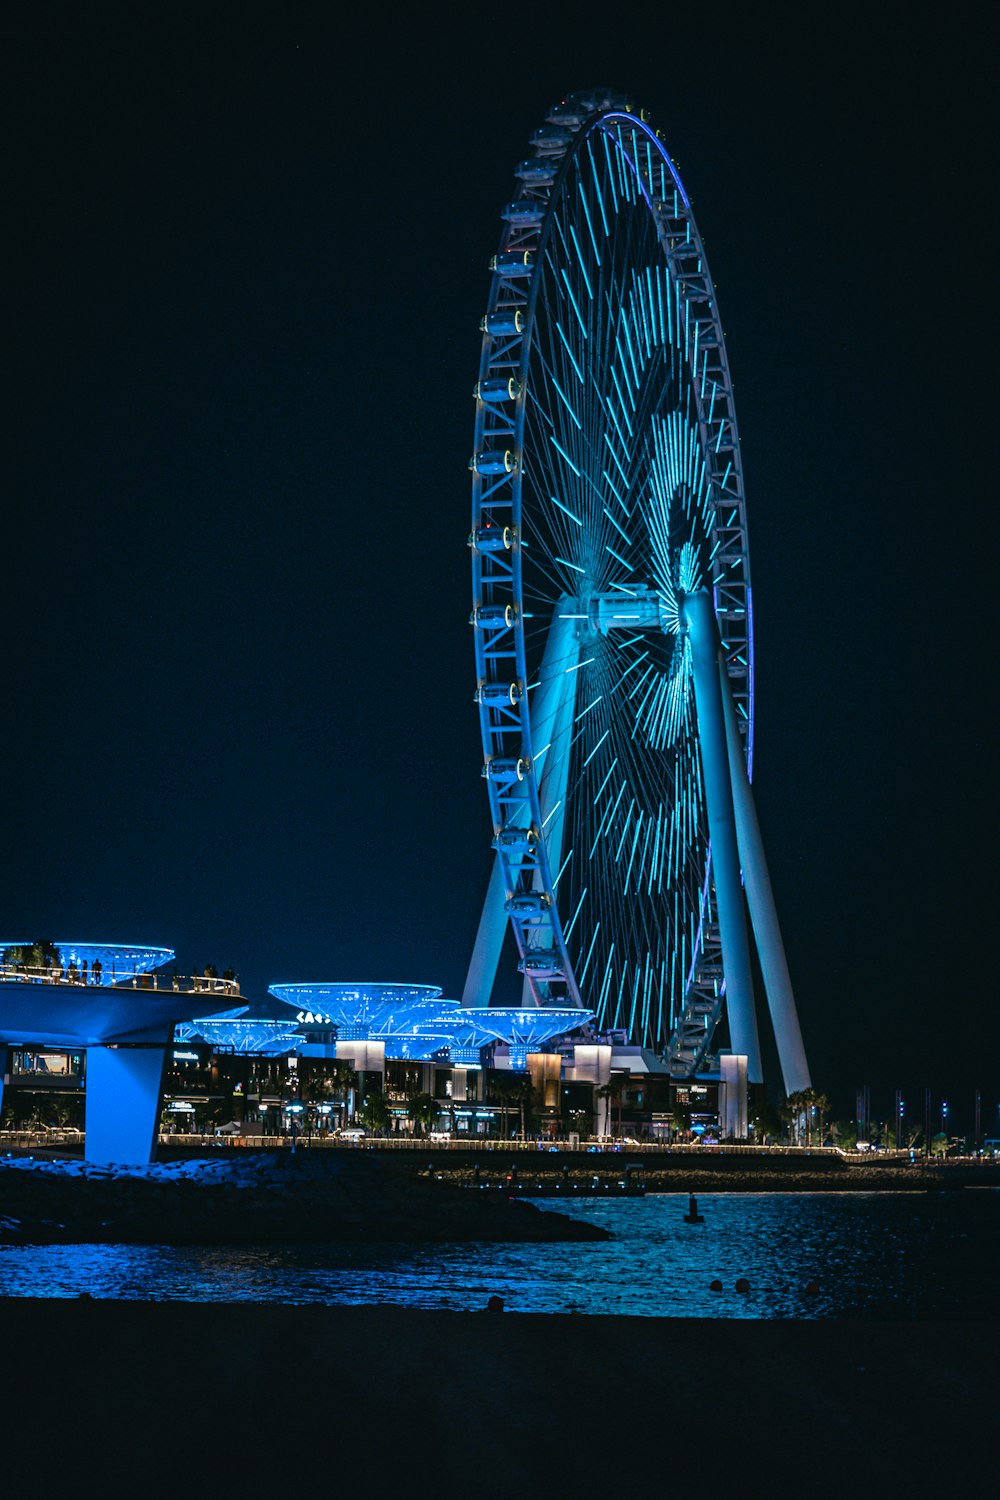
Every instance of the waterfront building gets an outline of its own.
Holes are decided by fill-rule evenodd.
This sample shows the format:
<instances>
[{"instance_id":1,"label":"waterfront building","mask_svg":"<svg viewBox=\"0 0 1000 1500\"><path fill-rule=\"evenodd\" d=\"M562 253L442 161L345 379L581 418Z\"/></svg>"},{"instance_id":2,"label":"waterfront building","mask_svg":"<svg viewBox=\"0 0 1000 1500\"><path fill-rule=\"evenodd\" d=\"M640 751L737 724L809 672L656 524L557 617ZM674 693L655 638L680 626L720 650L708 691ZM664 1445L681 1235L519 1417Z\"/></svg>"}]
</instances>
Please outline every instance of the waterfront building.
<instances>
[{"instance_id":1,"label":"waterfront building","mask_svg":"<svg viewBox=\"0 0 1000 1500\"><path fill-rule=\"evenodd\" d=\"M149 1161L157 1140L324 1141L362 1120L378 1133L401 1138L424 1133L454 1139L520 1136L667 1140L682 1130L710 1137L717 1127L716 1082L671 1079L668 1064L618 1031L598 1035L588 1012L527 1007L463 1007L434 985L369 982L277 983L260 1002L241 995L236 977L177 976L169 948L59 943L45 963L25 963L32 945L6 944L0 972L0 1044L7 1091L1 1129L46 1129L55 1144L70 1144L87 1131L86 1154L90 1160ZM747 1124L730 1108L730 1134L744 1134Z\"/></svg>"}]
</instances>

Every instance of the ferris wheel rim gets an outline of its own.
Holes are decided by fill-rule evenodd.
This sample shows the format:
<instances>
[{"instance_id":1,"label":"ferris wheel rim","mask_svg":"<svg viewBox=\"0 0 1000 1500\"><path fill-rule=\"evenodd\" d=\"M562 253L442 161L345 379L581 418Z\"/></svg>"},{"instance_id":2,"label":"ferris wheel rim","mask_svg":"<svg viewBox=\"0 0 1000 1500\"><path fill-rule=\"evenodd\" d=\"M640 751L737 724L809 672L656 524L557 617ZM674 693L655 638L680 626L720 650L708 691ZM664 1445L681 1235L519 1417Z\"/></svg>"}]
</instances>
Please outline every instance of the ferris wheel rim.
<instances>
[{"instance_id":1,"label":"ferris wheel rim","mask_svg":"<svg viewBox=\"0 0 1000 1500\"><path fill-rule=\"evenodd\" d=\"M511 434L515 456L523 454L526 416L531 395L529 376L543 282L544 250L574 162L596 132L614 124L619 126L618 147L628 159L619 133L624 126L630 131L637 158L639 136L669 174L674 193L674 216L677 220L677 194L682 200L687 232L681 254L697 258L698 274L711 293L707 303L726 394L715 451L728 422L732 473L725 504L734 503L738 511L745 586L747 717L745 753L752 760L753 704L753 652L752 607L742 470L726 348L704 247L682 181L661 140L641 115L618 103L593 111L573 132L541 200L545 207L537 233L536 253L524 299L523 324L517 370L520 387ZM562 872L552 875L542 823L528 691L528 669L524 622L526 618L522 546L514 546L511 561L511 594L515 607L512 629L516 678L522 685L518 708L522 760L526 763L524 797L530 808L530 825L540 831L535 882L549 898L552 945L564 962L568 993L574 1004L582 1005L563 930L555 886ZM510 514L513 533L520 536L524 522L523 462L518 463L510 479ZM697 338L693 379L702 447L708 449L712 419L706 419L703 376L701 394L697 393ZM673 280L679 273L664 242L664 231L655 214L652 196L643 189L646 210L655 222L657 240ZM497 741L489 710L480 700L480 721L487 766ZM495 832L498 837L508 825L504 805L494 782L488 785ZM498 309L506 282L499 269L494 270L485 322ZM473 548L474 609L484 596L482 556ZM498 848L508 890L517 890L524 869L504 859L503 851ZM488 408L478 401L475 434L476 453L480 451L487 432ZM483 519L483 485L473 476L473 528ZM490 370L491 335L485 331L480 361L480 386ZM482 684L487 676L484 643L476 632L477 677ZM509 223L501 237L498 259L516 238ZM528 948L523 927L512 922L523 961ZM706 891L710 872L709 857L706 852ZM636 182L642 187L641 171L635 166ZM718 608L718 590L713 588L713 601Z\"/></svg>"}]
</instances>

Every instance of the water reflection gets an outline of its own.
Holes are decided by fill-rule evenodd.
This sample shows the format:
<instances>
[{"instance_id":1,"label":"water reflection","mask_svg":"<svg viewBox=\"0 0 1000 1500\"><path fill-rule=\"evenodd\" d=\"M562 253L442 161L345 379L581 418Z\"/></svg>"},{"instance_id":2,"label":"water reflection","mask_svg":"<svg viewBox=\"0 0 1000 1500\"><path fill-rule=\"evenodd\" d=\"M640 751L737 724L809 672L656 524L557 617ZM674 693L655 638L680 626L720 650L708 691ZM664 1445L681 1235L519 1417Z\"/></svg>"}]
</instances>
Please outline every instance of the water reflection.
<instances>
[{"instance_id":1,"label":"water reflection","mask_svg":"<svg viewBox=\"0 0 1000 1500\"><path fill-rule=\"evenodd\" d=\"M604 1243L539 1245L335 1246L244 1248L86 1245L0 1248L0 1295L70 1297L85 1291L95 1298L340 1304L388 1302L420 1307L481 1308L493 1293L503 1297L508 1310L701 1317L770 1318L924 1314L947 1309L989 1287L991 1246L1000 1227L1000 1192L947 1194L703 1195L699 1199L704 1225L686 1225L687 1196L670 1194L620 1200L575 1200L564 1211L609 1228L616 1238ZM734 1290L740 1277L749 1281L748 1293Z\"/></svg>"}]
</instances>

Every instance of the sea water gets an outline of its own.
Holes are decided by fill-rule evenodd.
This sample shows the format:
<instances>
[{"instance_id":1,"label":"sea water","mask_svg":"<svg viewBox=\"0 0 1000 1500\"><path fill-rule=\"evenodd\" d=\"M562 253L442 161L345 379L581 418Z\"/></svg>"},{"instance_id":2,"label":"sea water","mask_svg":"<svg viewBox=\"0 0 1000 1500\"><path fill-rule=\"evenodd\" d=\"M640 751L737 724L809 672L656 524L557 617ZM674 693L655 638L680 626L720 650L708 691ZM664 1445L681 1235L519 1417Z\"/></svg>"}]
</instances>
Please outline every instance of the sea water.
<instances>
[{"instance_id":1,"label":"sea water","mask_svg":"<svg viewBox=\"0 0 1000 1500\"><path fill-rule=\"evenodd\" d=\"M686 1224L687 1195L669 1194L611 1200L585 1199L559 1204L560 1211L611 1230L611 1240L593 1243L280 1246L226 1248L196 1246L77 1245L0 1247L0 1295L168 1300L334 1304L389 1303L425 1308L480 1309L490 1296L500 1296L510 1312L761 1318L856 1316L945 1317L991 1295L1000 1220L1000 1189L970 1189L951 1193L699 1194L703 1224Z\"/></svg>"}]
</instances>

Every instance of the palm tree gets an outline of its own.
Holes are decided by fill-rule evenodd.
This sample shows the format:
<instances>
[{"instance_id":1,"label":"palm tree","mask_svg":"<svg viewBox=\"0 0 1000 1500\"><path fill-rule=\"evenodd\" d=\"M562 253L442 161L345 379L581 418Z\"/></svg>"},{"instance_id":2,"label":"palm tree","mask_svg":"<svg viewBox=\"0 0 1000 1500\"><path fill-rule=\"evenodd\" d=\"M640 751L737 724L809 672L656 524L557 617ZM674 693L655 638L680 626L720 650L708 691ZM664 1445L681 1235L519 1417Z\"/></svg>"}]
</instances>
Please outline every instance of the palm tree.
<instances>
[{"instance_id":1,"label":"palm tree","mask_svg":"<svg viewBox=\"0 0 1000 1500\"><path fill-rule=\"evenodd\" d=\"M800 1143L802 1127L802 1119L807 1107L806 1096L808 1091L795 1091L786 1097L785 1103L781 1110L783 1116L789 1124L792 1144L796 1145Z\"/></svg>"},{"instance_id":2,"label":"palm tree","mask_svg":"<svg viewBox=\"0 0 1000 1500\"><path fill-rule=\"evenodd\" d=\"M358 1117L366 1128L374 1132L380 1133L385 1130L390 1122L391 1116L388 1104L384 1094L381 1090L372 1090L366 1097L357 1113Z\"/></svg>"},{"instance_id":3,"label":"palm tree","mask_svg":"<svg viewBox=\"0 0 1000 1500\"><path fill-rule=\"evenodd\" d=\"M517 1076L507 1071L491 1070L487 1076L487 1097L492 1101L501 1104L501 1138L506 1140L508 1135L508 1105L518 1097L520 1086Z\"/></svg>"},{"instance_id":4,"label":"palm tree","mask_svg":"<svg viewBox=\"0 0 1000 1500\"><path fill-rule=\"evenodd\" d=\"M518 1080L517 1097L519 1107L521 1134L521 1139L524 1140L526 1135L526 1111L529 1111L534 1100L534 1089L530 1077L526 1075L521 1075Z\"/></svg>"},{"instance_id":5,"label":"palm tree","mask_svg":"<svg viewBox=\"0 0 1000 1500\"><path fill-rule=\"evenodd\" d=\"M856 1122L852 1120L835 1121L830 1128L835 1142L841 1150L853 1151L857 1144L857 1131Z\"/></svg>"},{"instance_id":6,"label":"palm tree","mask_svg":"<svg viewBox=\"0 0 1000 1500\"><path fill-rule=\"evenodd\" d=\"M332 1093L338 1098L338 1124L342 1129L347 1121L347 1114L350 1095L356 1084L356 1074L353 1064L346 1060L338 1060L334 1062L332 1072L329 1076Z\"/></svg>"},{"instance_id":7,"label":"palm tree","mask_svg":"<svg viewBox=\"0 0 1000 1500\"><path fill-rule=\"evenodd\" d=\"M812 1125L814 1110L814 1104L815 1092L811 1086L801 1091L799 1096L805 1135L805 1143L807 1147L812 1145Z\"/></svg>"},{"instance_id":8,"label":"palm tree","mask_svg":"<svg viewBox=\"0 0 1000 1500\"><path fill-rule=\"evenodd\" d=\"M20 967L30 971L61 968L62 960L60 951L56 945L49 940L41 939L32 944L9 947L3 951L2 962L5 966Z\"/></svg>"},{"instance_id":9,"label":"palm tree","mask_svg":"<svg viewBox=\"0 0 1000 1500\"><path fill-rule=\"evenodd\" d=\"M830 1112L831 1103L827 1095L821 1091L812 1090L812 1107L819 1116L819 1144L822 1145L825 1138L825 1130L824 1126L825 1116Z\"/></svg>"},{"instance_id":10,"label":"palm tree","mask_svg":"<svg viewBox=\"0 0 1000 1500\"><path fill-rule=\"evenodd\" d=\"M780 1136L782 1125L781 1114L768 1099L763 1099L752 1105L750 1118L750 1122L753 1128L755 1140L764 1144L769 1136L773 1140Z\"/></svg>"},{"instance_id":11,"label":"palm tree","mask_svg":"<svg viewBox=\"0 0 1000 1500\"><path fill-rule=\"evenodd\" d=\"M625 1074L618 1073L611 1075L607 1083L596 1088L595 1093L596 1097L609 1101L608 1124L613 1126L613 1111L616 1100L618 1105L618 1135L622 1133L622 1104L625 1081ZM613 1128L609 1133L614 1134Z\"/></svg>"},{"instance_id":12,"label":"palm tree","mask_svg":"<svg viewBox=\"0 0 1000 1500\"><path fill-rule=\"evenodd\" d=\"M410 1115L417 1127L425 1134L433 1127L437 1120L439 1112L439 1107L433 1095L425 1092L417 1092L408 1097L408 1106Z\"/></svg>"}]
</instances>

